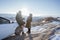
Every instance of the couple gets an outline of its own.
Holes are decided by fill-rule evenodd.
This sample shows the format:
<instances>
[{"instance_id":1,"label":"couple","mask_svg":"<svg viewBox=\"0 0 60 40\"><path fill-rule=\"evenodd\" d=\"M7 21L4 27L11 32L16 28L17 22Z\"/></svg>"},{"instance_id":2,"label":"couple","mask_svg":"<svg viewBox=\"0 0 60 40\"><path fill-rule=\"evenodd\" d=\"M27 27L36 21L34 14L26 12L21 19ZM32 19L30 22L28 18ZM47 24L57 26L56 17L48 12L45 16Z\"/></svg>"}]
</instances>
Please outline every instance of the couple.
<instances>
[{"instance_id":1,"label":"couple","mask_svg":"<svg viewBox=\"0 0 60 40\"><path fill-rule=\"evenodd\" d=\"M32 16L32 14L29 15L26 21L26 23L24 22L21 14L21 11L19 11L16 16L16 20L18 24L18 26L15 31L15 35L20 35L21 31L23 35L24 34L23 29L23 27L27 27L28 29L27 33L30 34L31 32L30 33L31 28Z\"/></svg>"}]
</instances>

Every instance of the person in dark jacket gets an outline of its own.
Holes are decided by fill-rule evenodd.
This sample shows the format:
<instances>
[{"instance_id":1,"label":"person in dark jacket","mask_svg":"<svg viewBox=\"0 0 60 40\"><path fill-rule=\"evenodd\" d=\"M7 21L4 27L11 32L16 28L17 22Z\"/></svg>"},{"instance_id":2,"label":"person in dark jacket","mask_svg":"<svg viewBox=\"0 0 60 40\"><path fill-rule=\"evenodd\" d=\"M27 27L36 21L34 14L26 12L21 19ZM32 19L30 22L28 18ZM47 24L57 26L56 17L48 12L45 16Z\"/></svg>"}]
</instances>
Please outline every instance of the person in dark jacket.
<instances>
[{"instance_id":1,"label":"person in dark jacket","mask_svg":"<svg viewBox=\"0 0 60 40\"><path fill-rule=\"evenodd\" d=\"M29 30L31 30L31 26L32 18L32 14L30 14L27 19L26 24L27 29L28 27L28 33L27 31L28 34L32 32Z\"/></svg>"},{"instance_id":2,"label":"person in dark jacket","mask_svg":"<svg viewBox=\"0 0 60 40\"><path fill-rule=\"evenodd\" d=\"M25 23L23 20L21 13L21 11L19 11L16 16L16 20L18 24L18 26L15 30L15 35L20 35L21 32L24 33L23 31L23 27Z\"/></svg>"}]
</instances>

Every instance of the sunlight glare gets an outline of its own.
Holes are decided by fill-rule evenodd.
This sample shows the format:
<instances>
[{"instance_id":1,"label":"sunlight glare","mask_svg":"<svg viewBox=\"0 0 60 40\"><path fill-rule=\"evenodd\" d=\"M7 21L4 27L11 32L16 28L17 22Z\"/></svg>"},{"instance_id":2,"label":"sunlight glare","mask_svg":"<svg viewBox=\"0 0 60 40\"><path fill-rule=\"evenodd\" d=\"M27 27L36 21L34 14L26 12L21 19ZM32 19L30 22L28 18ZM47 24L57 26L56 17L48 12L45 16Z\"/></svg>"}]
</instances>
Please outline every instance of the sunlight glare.
<instances>
[{"instance_id":1,"label":"sunlight glare","mask_svg":"<svg viewBox=\"0 0 60 40\"><path fill-rule=\"evenodd\" d=\"M21 11L22 11L22 15L28 16L29 15L29 11L28 8L22 8Z\"/></svg>"}]
</instances>

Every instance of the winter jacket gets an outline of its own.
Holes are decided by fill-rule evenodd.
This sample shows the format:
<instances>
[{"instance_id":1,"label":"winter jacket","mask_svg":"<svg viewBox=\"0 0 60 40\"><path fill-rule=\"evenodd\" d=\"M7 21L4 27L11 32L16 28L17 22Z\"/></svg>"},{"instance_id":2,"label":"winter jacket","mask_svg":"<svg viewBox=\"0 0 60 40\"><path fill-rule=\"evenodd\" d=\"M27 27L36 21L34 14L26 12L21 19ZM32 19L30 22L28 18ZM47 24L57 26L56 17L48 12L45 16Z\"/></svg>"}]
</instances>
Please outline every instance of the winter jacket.
<instances>
[{"instance_id":1,"label":"winter jacket","mask_svg":"<svg viewBox=\"0 0 60 40\"><path fill-rule=\"evenodd\" d=\"M31 27L32 17L30 15L27 19L26 23L26 27L29 28Z\"/></svg>"},{"instance_id":2,"label":"winter jacket","mask_svg":"<svg viewBox=\"0 0 60 40\"><path fill-rule=\"evenodd\" d=\"M23 25L25 22L23 20L21 13L21 11L19 11L16 16L16 20L19 26Z\"/></svg>"}]
</instances>

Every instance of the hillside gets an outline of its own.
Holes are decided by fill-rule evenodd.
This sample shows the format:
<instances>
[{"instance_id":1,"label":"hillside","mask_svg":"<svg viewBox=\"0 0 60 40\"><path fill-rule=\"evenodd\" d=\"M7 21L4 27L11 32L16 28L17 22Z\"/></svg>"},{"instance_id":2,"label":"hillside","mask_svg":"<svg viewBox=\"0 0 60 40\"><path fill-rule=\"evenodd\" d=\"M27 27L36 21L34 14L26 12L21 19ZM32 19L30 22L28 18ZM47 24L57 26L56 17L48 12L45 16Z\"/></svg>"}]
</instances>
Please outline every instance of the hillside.
<instances>
[{"instance_id":1,"label":"hillside","mask_svg":"<svg viewBox=\"0 0 60 40\"><path fill-rule=\"evenodd\" d=\"M49 22L42 24L44 25L34 26L36 27L32 26L31 29L31 34L27 35L29 34L17 35L19 36L11 35L3 40L30 40L28 39L33 40L54 40L59 39L60 40L59 35L60 37L60 21L56 21L54 17L53 19L49 20L47 21ZM47 20L46 17L45 19ZM52 21L51 22L51 20L52 20Z\"/></svg>"}]
</instances>

